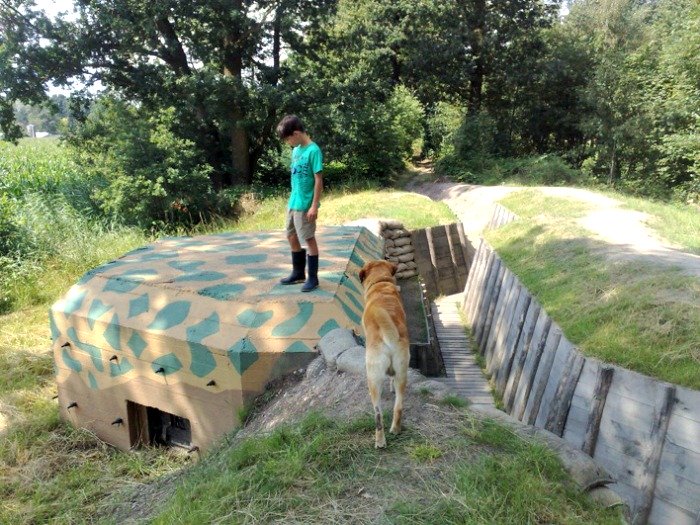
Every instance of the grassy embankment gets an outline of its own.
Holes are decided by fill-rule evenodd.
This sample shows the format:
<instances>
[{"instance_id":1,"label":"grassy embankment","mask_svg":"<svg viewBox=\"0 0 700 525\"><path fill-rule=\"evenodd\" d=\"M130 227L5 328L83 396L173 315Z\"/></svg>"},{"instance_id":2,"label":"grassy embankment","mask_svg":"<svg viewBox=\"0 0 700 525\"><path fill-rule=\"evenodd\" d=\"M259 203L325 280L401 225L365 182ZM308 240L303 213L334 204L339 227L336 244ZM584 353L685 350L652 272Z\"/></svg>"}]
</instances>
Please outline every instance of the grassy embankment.
<instances>
[{"instance_id":1,"label":"grassy embankment","mask_svg":"<svg viewBox=\"0 0 700 525\"><path fill-rule=\"evenodd\" d=\"M589 212L589 206L581 201L544 196L541 192L531 189L509 195L501 202L519 216L520 220L487 234L487 239L497 250L508 266L537 298L571 341L587 354L663 380L700 390L700 281L671 268L653 264L644 259L608 258L603 254L610 248L578 224L577 219ZM693 207L649 202L638 199L615 196L627 205L651 215L651 226L656 227L659 234L691 251L698 251L700 219Z\"/></svg>"},{"instance_id":2,"label":"grassy embankment","mask_svg":"<svg viewBox=\"0 0 700 525\"><path fill-rule=\"evenodd\" d=\"M394 436L387 450L376 451L369 443L375 425L371 415L346 423L335 422L316 414L309 414L300 424L276 429L270 436L247 440L234 447L223 447L189 470L153 522L157 524L190 523L313 523L478 524L577 523L620 524L619 511L598 508L572 484L553 452L541 445L526 442L511 431L491 421L477 421L465 408L438 406L440 424L433 423L430 429L408 428L398 436Z\"/></svg>"}]
</instances>

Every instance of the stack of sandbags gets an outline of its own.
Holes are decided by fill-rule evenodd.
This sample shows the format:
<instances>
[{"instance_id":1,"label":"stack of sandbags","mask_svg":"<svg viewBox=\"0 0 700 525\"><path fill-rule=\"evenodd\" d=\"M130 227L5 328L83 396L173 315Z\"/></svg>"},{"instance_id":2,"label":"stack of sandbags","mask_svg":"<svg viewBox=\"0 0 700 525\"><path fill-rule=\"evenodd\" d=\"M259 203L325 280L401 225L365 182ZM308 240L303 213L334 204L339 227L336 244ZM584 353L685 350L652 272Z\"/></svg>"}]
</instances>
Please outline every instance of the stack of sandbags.
<instances>
[{"instance_id":1,"label":"stack of sandbags","mask_svg":"<svg viewBox=\"0 0 700 525\"><path fill-rule=\"evenodd\" d=\"M406 230L401 222L393 219L380 219L380 235L385 241L384 253L387 260L397 263L398 267L396 275L396 279L405 279L418 275L417 266L414 260L414 249L412 244L410 232Z\"/></svg>"}]
</instances>

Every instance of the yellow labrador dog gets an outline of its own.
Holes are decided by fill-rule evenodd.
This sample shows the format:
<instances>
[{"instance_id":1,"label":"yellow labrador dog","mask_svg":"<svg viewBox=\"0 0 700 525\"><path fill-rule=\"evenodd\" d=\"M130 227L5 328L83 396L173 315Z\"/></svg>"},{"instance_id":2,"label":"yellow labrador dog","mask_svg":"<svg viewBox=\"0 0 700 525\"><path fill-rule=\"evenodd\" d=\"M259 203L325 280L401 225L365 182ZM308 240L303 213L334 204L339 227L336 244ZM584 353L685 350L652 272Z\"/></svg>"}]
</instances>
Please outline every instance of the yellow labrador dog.
<instances>
[{"instance_id":1,"label":"yellow labrador dog","mask_svg":"<svg viewBox=\"0 0 700 525\"><path fill-rule=\"evenodd\" d=\"M397 269L396 264L383 260L373 260L364 265L359 274L364 290L365 304L362 322L366 338L366 368L369 392L374 409L376 430L375 435L375 448L382 448L386 446L382 411L380 406L383 382L387 374L391 377L391 387L395 386L395 399L392 424L389 432L396 434L400 432L404 393L406 388L409 359L409 340L405 314L394 275Z\"/></svg>"}]
</instances>

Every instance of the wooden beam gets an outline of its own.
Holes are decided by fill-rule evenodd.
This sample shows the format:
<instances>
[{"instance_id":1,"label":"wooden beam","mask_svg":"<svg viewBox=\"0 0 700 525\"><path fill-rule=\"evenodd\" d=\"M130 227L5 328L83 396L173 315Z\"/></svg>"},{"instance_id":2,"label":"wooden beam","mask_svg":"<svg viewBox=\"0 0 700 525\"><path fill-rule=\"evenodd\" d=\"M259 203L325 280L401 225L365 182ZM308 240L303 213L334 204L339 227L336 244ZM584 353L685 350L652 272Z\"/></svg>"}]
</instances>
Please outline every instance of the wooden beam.
<instances>
[{"instance_id":1,"label":"wooden beam","mask_svg":"<svg viewBox=\"0 0 700 525\"><path fill-rule=\"evenodd\" d=\"M676 388L670 385L664 388L664 396L662 408L655 418L649 438L650 444L650 452L644 462L640 485L641 501L637 512L633 520L633 525L642 525L647 523L654 499L654 494L659 465L671 414L676 400L675 396Z\"/></svg>"},{"instance_id":2,"label":"wooden beam","mask_svg":"<svg viewBox=\"0 0 700 525\"><path fill-rule=\"evenodd\" d=\"M512 366L519 340L522 336L523 328L529 305L532 298L527 289L518 284L519 295L514 314L518 316L515 325L511 324L505 343L504 355L501 364L496 373L496 391L503 395L505 395L506 385L511 374Z\"/></svg>"},{"instance_id":3,"label":"wooden beam","mask_svg":"<svg viewBox=\"0 0 700 525\"><path fill-rule=\"evenodd\" d=\"M467 280L465 284L463 299L461 307L462 312L466 315L467 313L467 307L470 299L473 294L473 290L475 281L475 276L482 252L483 239L480 239L479 246L475 253L473 258L469 263Z\"/></svg>"},{"instance_id":4,"label":"wooden beam","mask_svg":"<svg viewBox=\"0 0 700 525\"><path fill-rule=\"evenodd\" d=\"M563 333L558 329L552 329L551 337L553 337L553 341L551 346L552 350L546 355L544 360L540 360L539 365L536 370L534 380L539 372L542 371L540 381L536 386L532 393L533 399L532 407L527 419L527 424L534 425L539 413L540 407L545 390L559 343Z\"/></svg>"},{"instance_id":5,"label":"wooden beam","mask_svg":"<svg viewBox=\"0 0 700 525\"><path fill-rule=\"evenodd\" d=\"M482 321L478 326L478 330L476 336L477 345L481 348L483 354L486 349L486 344L493 320L493 317L497 302L503 283L505 268L501 261L498 257L496 260L497 271L492 275L494 279L491 279L486 291L486 299L483 304L483 310Z\"/></svg>"},{"instance_id":6,"label":"wooden beam","mask_svg":"<svg viewBox=\"0 0 700 525\"><path fill-rule=\"evenodd\" d=\"M593 394L591 409L589 413L586 430L581 450L592 457L594 454L600 427L601 420L607 397L613 378L614 372L614 368L610 366L601 366L596 382Z\"/></svg>"},{"instance_id":7,"label":"wooden beam","mask_svg":"<svg viewBox=\"0 0 700 525\"><path fill-rule=\"evenodd\" d=\"M578 380L584 365L585 359L575 348L568 356L564 370L559 383L545 423L545 429L560 437L563 435L564 428Z\"/></svg>"},{"instance_id":8,"label":"wooden beam","mask_svg":"<svg viewBox=\"0 0 700 525\"><path fill-rule=\"evenodd\" d=\"M531 320L526 327L524 336L519 339L518 345L521 349L514 359L514 363L515 367L509 377L503 397L505 408L507 413L512 414L514 402L524 366L532 344L532 340L540 310L540 305L534 301L531 300L527 313Z\"/></svg>"}]
</instances>

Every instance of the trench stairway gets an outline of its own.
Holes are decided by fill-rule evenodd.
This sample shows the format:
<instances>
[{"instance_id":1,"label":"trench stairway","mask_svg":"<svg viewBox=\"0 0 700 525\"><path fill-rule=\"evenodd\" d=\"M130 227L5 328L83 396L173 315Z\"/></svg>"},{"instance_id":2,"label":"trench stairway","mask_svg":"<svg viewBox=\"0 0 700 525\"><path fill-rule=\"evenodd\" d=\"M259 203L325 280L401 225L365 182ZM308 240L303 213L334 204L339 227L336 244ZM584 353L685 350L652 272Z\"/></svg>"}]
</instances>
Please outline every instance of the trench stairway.
<instances>
[{"instance_id":1,"label":"trench stairway","mask_svg":"<svg viewBox=\"0 0 700 525\"><path fill-rule=\"evenodd\" d=\"M473 405L482 405L495 406L488 382L477 363L459 311L459 304L462 298L462 293L438 297L431 305L432 316L437 338L443 358L447 377L439 379L448 385L459 395Z\"/></svg>"}]
</instances>

